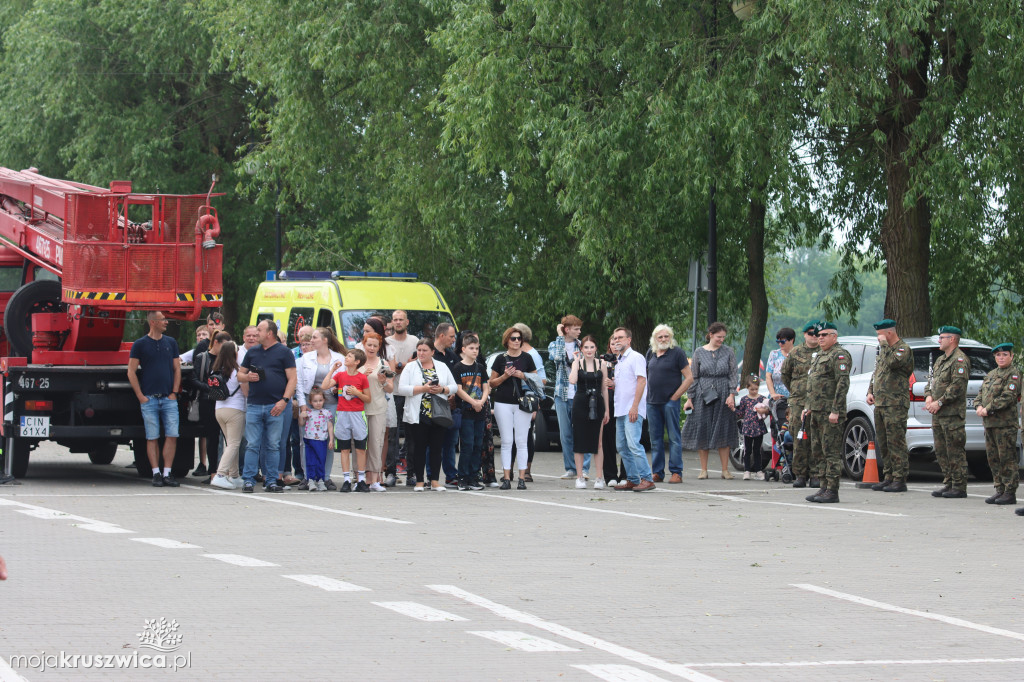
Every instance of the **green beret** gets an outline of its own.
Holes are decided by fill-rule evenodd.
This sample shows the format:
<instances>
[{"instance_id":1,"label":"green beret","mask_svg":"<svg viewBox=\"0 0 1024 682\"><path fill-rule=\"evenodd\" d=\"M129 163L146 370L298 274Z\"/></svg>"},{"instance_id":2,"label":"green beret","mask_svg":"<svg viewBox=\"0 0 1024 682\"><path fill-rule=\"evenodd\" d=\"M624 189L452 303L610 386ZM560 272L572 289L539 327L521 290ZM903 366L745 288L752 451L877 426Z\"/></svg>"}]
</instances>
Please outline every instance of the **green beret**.
<instances>
[{"instance_id":1,"label":"green beret","mask_svg":"<svg viewBox=\"0 0 1024 682\"><path fill-rule=\"evenodd\" d=\"M813 320L806 323L802 329L803 333L815 332L816 334L818 321Z\"/></svg>"},{"instance_id":2,"label":"green beret","mask_svg":"<svg viewBox=\"0 0 1024 682\"><path fill-rule=\"evenodd\" d=\"M834 323L826 321L819 321L818 326L818 331L831 330L837 331L837 327Z\"/></svg>"},{"instance_id":3,"label":"green beret","mask_svg":"<svg viewBox=\"0 0 1024 682\"><path fill-rule=\"evenodd\" d=\"M896 324L894 320L887 318L873 324L875 329L879 331L889 329L895 328Z\"/></svg>"},{"instance_id":4,"label":"green beret","mask_svg":"<svg viewBox=\"0 0 1024 682\"><path fill-rule=\"evenodd\" d=\"M958 336L963 336L961 329L954 326L943 326L938 329L938 334L954 334Z\"/></svg>"},{"instance_id":5,"label":"green beret","mask_svg":"<svg viewBox=\"0 0 1024 682\"><path fill-rule=\"evenodd\" d=\"M1013 352L1014 348L1014 344L1009 342L1005 342L997 345L992 348L992 352L995 353L1000 351Z\"/></svg>"}]
</instances>

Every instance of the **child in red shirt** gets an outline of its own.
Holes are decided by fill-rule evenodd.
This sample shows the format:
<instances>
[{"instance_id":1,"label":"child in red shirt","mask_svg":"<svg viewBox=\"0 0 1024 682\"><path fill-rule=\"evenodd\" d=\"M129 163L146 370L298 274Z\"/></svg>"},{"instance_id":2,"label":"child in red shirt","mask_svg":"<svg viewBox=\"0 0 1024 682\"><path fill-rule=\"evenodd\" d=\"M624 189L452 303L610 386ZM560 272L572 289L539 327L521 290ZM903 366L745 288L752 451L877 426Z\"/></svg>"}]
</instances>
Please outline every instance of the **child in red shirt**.
<instances>
[{"instance_id":1,"label":"child in red shirt","mask_svg":"<svg viewBox=\"0 0 1024 682\"><path fill-rule=\"evenodd\" d=\"M366 355L362 350L355 349L348 351L343 362L336 362L332 365L329 374L344 363L344 369L326 378L321 387L326 390L337 388L337 412L335 416L335 431L336 447L340 448L342 467L344 471L344 481L339 491L345 493L352 491L350 445L354 445L356 451L358 480L355 488L355 492L370 492L365 479L367 427L364 406L371 400L367 376L357 371L366 361Z\"/></svg>"}]
</instances>

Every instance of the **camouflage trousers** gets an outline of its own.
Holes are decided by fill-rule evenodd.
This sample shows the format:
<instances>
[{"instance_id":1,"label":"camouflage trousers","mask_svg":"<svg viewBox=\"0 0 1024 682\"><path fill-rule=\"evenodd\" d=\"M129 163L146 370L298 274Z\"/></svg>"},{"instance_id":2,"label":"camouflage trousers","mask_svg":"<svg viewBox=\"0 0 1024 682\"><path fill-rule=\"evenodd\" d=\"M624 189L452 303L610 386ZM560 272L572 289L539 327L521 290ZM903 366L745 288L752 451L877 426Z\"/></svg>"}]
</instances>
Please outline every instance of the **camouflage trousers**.
<instances>
[{"instance_id":1,"label":"camouflage trousers","mask_svg":"<svg viewBox=\"0 0 1024 682\"><path fill-rule=\"evenodd\" d=\"M943 483L957 490L966 490L967 482L967 468L965 448L966 437L964 421L959 419L937 419L933 417L932 425L935 454L943 474Z\"/></svg>"},{"instance_id":2,"label":"camouflage trousers","mask_svg":"<svg viewBox=\"0 0 1024 682\"><path fill-rule=\"evenodd\" d=\"M1016 444L1018 431L1017 427L985 427L985 434L986 448L988 463L993 475L994 487L1000 492L1015 493L1018 487L1019 479Z\"/></svg>"},{"instance_id":3,"label":"camouflage trousers","mask_svg":"<svg viewBox=\"0 0 1024 682\"><path fill-rule=\"evenodd\" d=\"M906 438L907 419L908 409L901 406L876 406L874 411L876 456L880 459L878 463L883 473L882 480L891 480L905 482L909 471L909 465Z\"/></svg>"},{"instance_id":4,"label":"camouflage trousers","mask_svg":"<svg viewBox=\"0 0 1024 682\"><path fill-rule=\"evenodd\" d=\"M843 423L833 424L829 422L829 412L819 411L812 411L807 418L812 454L812 458L824 462L822 487L838 492L841 471L843 434Z\"/></svg>"},{"instance_id":5,"label":"camouflage trousers","mask_svg":"<svg viewBox=\"0 0 1024 682\"><path fill-rule=\"evenodd\" d=\"M808 431L810 423L810 415L802 425L799 416L804 407L792 401L790 405L791 422L790 427L794 437L794 452L792 469L795 477L801 477L806 479L815 478L820 478L822 474L822 463L819 457L815 460ZM804 437L800 438L800 430L804 431Z\"/></svg>"}]
</instances>

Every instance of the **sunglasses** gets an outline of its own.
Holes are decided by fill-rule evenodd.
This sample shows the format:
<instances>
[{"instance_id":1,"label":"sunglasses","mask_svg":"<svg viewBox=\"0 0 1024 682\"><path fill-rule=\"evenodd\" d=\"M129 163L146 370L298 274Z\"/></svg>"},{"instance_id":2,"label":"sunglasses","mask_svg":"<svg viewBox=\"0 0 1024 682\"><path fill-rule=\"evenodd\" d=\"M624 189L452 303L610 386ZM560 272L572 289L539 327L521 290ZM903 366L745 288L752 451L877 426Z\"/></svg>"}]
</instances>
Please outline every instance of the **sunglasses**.
<instances>
[{"instance_id":1,"label":"sunglasses","mask_svg":"<svg viewBox=\"0 0 1024 682\"><path fill-rule=\"evenodd\" d=\"M816 335L820 338L822 337L833 336L837 336L837 332L821 332Z\"/></svg>"},{"instance_id":2,"label":"sunglasses","mask_svg":"<svg viewBox=\"0 0 1024 682\"><path fill-rule=\"evenodd\" d=\"M510 336L509 339L509 341L522 341L522 337L520 336Z\"/></svg>"},{"instance_id":3,"label":"sunglasses","mask_svg":"<svg viewBox=\"0 0 1024 682\"><path fill-rule=\"evenodd\" d=\"M776 337L776 342L780 344L783 344L787 342L787 339L777 338Z\"/></svg>"}]
</instances>

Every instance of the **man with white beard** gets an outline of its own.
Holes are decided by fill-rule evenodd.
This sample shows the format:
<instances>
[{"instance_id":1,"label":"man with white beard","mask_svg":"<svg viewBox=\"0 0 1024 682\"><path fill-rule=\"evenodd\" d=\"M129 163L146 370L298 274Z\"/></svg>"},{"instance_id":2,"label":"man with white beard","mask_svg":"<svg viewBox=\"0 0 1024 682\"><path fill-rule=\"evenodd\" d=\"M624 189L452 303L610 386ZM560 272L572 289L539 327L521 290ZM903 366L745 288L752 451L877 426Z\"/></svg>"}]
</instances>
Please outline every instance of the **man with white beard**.
<instances>
[{"instance_id":1,"label":"man with white beard","mask_svg":"<svg viewBox=\"0 0 1024 682\"><path fill-rule=\"evenodd\" d=\"M651 443L653 482L664 481L665 453L664 437L667 426L669 451L670 484L682 483L683 464L680 431L680 399L692 382L692 375L686 352L676 344L672 328L663 324L655 327L650 340L650 348L646 355L648 380L647 413Z\"/></svg>"}]
</instances>

